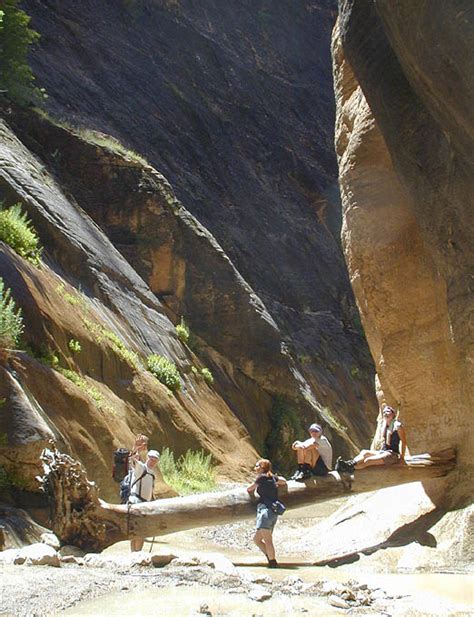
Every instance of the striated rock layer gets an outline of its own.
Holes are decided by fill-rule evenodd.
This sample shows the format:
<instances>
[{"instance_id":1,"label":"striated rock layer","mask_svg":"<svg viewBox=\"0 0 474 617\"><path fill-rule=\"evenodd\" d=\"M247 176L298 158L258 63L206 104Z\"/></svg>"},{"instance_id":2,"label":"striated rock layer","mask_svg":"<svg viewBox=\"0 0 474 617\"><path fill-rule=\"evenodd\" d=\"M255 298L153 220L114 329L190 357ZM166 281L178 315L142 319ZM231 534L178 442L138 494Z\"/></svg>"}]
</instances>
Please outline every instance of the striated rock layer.
<instances>
[{"instance_id":1,"label":"striated rock layer","mask_svg":"<svg viewBox=\"0 0 474 617\"><path fill-rule=\"evenodd\" d=\"M358 319L340 245L340 207L333 142L334 110L329 45L336 12L333 0L233 1L145 0L111 3L104 0L70 4L57 0L40 3L26 0L23 5L42 37L31 55L33 70L48 93L47 108L54 117L112 135L141 154L168 179L183 207L181 221L190 212L211 235L226 258L209 259L211 248L197 257L182 221L174 228L181 236L161 228L163 216L158 204L143 199L143 193L122 199L115 192L123 188L124 174L103 184L104 165L92 176L73 155L51 160L64 183L153 290L174 322L183 314L195 333L232 361L239 354L238 368L246 375L260 373L260 383L271 380L289 390L279 370L272 375L279 353L264 367L258 347L273 345L276 325L283 350L292 356L293 370L303 392L297 407L305 410L305 420L328 408L324 421L334 418L331 427L344 426L355 445L371 438L366 418L374 419L376 412L373 390L373 366ZM249 285L270 316L269 338L254 337L247 320L235 337L241 303L217 290L236 274ZM81 183L86 172L89 176L89 195ZM126 184L132 188L138 176L130 174ZM259 420L248 426L259 431ZM58 145L49 140L52 155Z\"/></svg>"},{"instance_id":2,"label":"striated rock layer","mask_svg":"<svg viewBox=\"0 0 474 617\"><path fill-rule=\"evenodd\" d=\"M401 407L412 451L456 446L461 466L472 467L473 403L473 248L474 84L472 3L410 2L340 0L338 24L333 32L333 58L337 107L336 144L343 209L343 244L352 283L385 400ZM458 498L468 499L473 485L464 474L458 486Z\"/></svg>"}]
</instances>

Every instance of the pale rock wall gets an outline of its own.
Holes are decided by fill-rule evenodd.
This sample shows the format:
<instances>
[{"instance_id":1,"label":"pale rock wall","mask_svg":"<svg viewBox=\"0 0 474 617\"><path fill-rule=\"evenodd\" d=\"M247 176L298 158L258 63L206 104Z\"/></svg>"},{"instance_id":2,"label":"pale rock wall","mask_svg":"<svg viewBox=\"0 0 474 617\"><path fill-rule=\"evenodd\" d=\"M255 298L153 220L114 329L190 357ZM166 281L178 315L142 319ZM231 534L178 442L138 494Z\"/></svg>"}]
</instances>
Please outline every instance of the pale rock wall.
<instances>
[{"instance_id":1,"label":"pale rock wall","mask_svg":"<svg viewBox=\"0 0 474 617\"><path fill-rule=\"evenodd\" d=\"M447 291L453 279L439 266L440 254L420 217L418 196L395 167L392 154L343 49L338 22L333 33L333 54L335 89L337 106L336 143L343 210L342 241L353 287L385 400L401 408L401 417L406 423L410 448L413 453L453 446L458 447L460 460L468 463L472 442L472 406L469 401L469 392L468 349L466 337L457 338L453 331L453 322L466 312L467 301L458 313ZM449 208L449 195L444 206Z\"/></svg>"}]
</instances>

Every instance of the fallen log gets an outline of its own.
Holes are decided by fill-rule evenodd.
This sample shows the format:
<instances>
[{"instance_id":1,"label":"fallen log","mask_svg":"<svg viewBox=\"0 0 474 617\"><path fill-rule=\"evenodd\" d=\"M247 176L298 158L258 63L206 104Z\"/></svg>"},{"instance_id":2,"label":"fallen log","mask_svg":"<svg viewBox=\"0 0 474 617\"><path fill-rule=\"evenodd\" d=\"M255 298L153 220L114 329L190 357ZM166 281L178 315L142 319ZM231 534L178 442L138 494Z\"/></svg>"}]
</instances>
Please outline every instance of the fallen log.
<instances>
[{"instance_id":1,"label":"fallen log","mask_svg":"<svg viewBox=\"0 0 474 617\"><path fill-rule=\"evenodd\" d=\"M59 451L47 449L43 452L42 457L45 473L40 480L49 499L52 529L63 544L72 544L89 551L100 551L114 543L135 536L145 537L156 536L198 527L222 524L237 520L250 518L255 515L255 498L248 495L245 488L166 499L130 506L110 504L100 499L97 486L88 480L82 464ZM313 478L303 483L289 481L288 486L282 488L280 497L287 507L301 506L328 500L336 496L371 491L387 487L446 475L455 465L455 450L445 450L431 455L425 454L407 458L406 463L388 467L372 467L359 471L353 476L332 472L326 477Z\"/></svg>"}]
</instances>

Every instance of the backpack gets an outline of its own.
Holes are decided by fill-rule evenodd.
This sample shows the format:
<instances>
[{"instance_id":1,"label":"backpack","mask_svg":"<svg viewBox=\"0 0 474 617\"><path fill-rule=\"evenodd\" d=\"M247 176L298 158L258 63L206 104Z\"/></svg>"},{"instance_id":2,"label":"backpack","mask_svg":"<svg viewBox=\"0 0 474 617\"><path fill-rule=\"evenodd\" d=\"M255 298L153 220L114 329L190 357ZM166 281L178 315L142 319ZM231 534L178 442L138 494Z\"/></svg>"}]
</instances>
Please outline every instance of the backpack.
<instances>
[{"instance_id":1,"label":"backpack","mask_svg":"<svg viewBox=\"0 0 474 617\"><path fill-rule=\"evenodd\" d=\"M127 474L120 483L120 504L127 504L133 487L138 482L147 475L151 475L155 478L154 474L149 472L146 469L140 477L136 478L134 482L132 482L133 471L134 470L130 469Z\"/></svg>"},{"instance_id":2,"label":"backpack","mask_svg":"<svg viewBox=\"0 0 474 617\"><path fill-rule=\"evenodd\" d=\"M114 481L121 483L125 478L129 472L129 461L130 451L125 448L120 448L115 450L113 456L113 465L112 476Z\"/></svg>"}]
</instances>

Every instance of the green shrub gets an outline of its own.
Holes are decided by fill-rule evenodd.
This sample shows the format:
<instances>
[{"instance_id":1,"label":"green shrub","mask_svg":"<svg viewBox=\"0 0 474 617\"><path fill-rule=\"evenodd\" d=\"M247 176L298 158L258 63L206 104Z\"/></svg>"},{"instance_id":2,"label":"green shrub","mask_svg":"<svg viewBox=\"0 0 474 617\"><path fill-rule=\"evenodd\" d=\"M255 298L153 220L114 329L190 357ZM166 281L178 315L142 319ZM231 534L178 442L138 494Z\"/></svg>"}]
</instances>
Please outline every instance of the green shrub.
<instances>
[{"instance_id":1,"label":"green shrub","mask_svg":"<svg viewBox=\"0 0 474 617\"><path fill-rule=\"evenodd\" d=\"M202 368L201 370L201 374L205 381L209 386L212 386L214 382L214 378L212 372L207 368Z\"/></svg>"},{"instance_id":2,"label":"green shrub","mask_svg":"<svg viewBox=\"0 0 474 617\"><path fill-rule=\"evenodd\" d=\"M42 249L40 246L39 239L28 218L26 212L22 212L21 205L22 204L18 203L6 208L0 203L0 240L9 245L14 251L34 264L39 266Z\"/></svg>"},{"instance_id":3,"label":"green shrub","mask_svg":"<svg viewBox=\"0 0 474 617\"><path fill-rule=\"evenodd\" d=\"M0 348L12 348L16 347L19 341L20 337L24 330L22 314L20 308L16 308L15 303L11 295L11 290L5 287L3 279L0 278Z\"/></svg>"},{"instance_id":4,"label":"green shrub","mask_svg":"<svg viewBox=\"0 0 474 617\"><path fill-rule=\"evenodd\" d=\"M166 483L177 491L181 495L208 491L213 489L216 484L216 472L213 466L211 454L205 454L203 450L195 451L189 450L176 461L173 452L166 448L162 451L160 462L160 469Z\"/></svg>"},{"instance_id":5,"label":"green shrub","mask_svg":"<svg viewBox=\"0 0 474 617\"><path fill-rule=\"evenodd\" d=\"M22 10L18 8L19 0L3 0L0 6L0 90L4 90L9 99L23 105L41 101L46 96L44 89L37 88L34 84L35 78L31 69L28 64L28 53L30 46L39 39L39 34L29 27L30 17Z\"/></svg>"},{"instance_id":6,"label":"green shrub","mask_svg":"<svg viewBox=\"0 0 474 617\"><path fill-rule=\"evenodd\" d=\"M264 452L266 457L273 463L274 470L287 475L295 466L296 458L291 446L296 439L300 439L304 432L301 422L295 410L291 404L282 397L275 397L270 416L270 423L271 429L266 439Z\"/></svg>"},{"instance_id":7,"label":"green shrub","mask_svg":"<svg viewBox=\"0 0 474 617\"><path fill-rule=\"evenodd\" d=\"M185 344L189 342L190 332L189 328L185 322L183 317L181 317L181 322L175 327L177 334L178 337L181 342Z\"/></svg>"},{"instance_id":8,"label":"green shrub","mask_svg":"<svg viewBox=\"0 0 474 617\"><path fill-rule=\"evenodd\" d=\"M59 365L59 356L57 352L48 349L43 353L39 355L37 359L42 363L52 368L57 368Z\"/></svg>"},{"instance_id":9,"label":"green shrub","mask_svg":"<svg viewBox=\"0 0 474 617\"><path fill-rule=\"evenodd\" d=\"M70 350L74 353L80 353L82 349L81 346L80 342L74 339L70 339L68 343L68 346Z\"/></svg>"},{"instance_id":10,"label":"green shrub","mask_svg":"<svg viewBox=\"0 0 474 617\"><path fill-rule=\"evenodd\" d=\"M181 381L179 372L175 364L166 358L157 354L152 354L147 359L147 368L156 378L173 392L179 391L181 388Z\"/></svg>"},{"instance_id":11,"label":"green shrub","mask_svg":"<svg viewBox=\"0 0 474 617\"><path fill-rule=\"evenodd\" d=\"M360 369L356 366L355 365L350 367L350 373L352 378L357 379L361 378L361 373Z\"/></svg>"}]
</instances>

